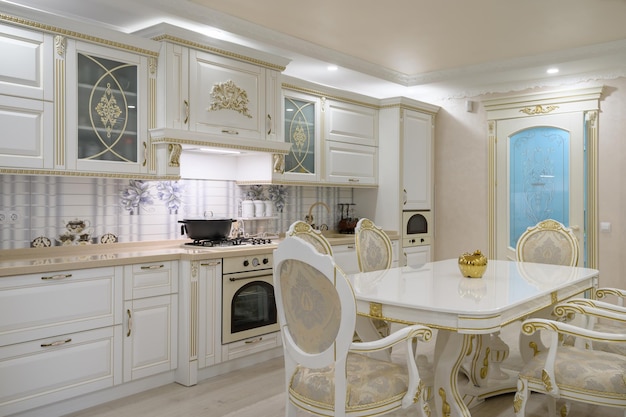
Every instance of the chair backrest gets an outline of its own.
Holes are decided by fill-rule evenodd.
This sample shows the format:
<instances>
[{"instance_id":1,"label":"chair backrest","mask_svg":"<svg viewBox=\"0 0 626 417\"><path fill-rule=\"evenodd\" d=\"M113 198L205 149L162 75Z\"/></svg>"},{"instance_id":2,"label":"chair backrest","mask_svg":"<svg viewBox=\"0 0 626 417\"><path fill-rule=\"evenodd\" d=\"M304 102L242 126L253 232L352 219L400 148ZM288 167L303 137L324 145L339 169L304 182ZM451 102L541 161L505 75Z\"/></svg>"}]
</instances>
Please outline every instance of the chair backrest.
<instances>
[{"instance_id":1,"label":"chair backrest","mask_svg":"<svg viewBox=\"0 0 626 417\"><path fill-rule=\"evenodd\" d=\"M325 254L333 255L332 247L328 241L319 230L313 229L310 224L302 221L297 221L291 224L286 234L287 237L298 237L312 244L320 253Z\"/></svg>"},{"instance_id":2,"label":"chair backrest","mask_svg":"<svg viewBox=\"0 0 626 417\"><path fill-rule=\"evenodd\" d=\"M298 364L311 368L320 368L341 362L345 363L354 331L356 319L356 302L352 288L340 269L336 267L331 255L321 253L311 244L301 239L288 237L279 244L273 255L274 264L273 276L278 318L280 323L286 360L286 367L294 367Z\"/></svg>"},{"instance_id":3,"label":"chair backrest","mask_svg":"<svg viewBox=\"0 0 626 417\"><path fill-rule=\"evenodd\" d=\"M362 218L358 222L355 228L355 240L358 263L361 272L369 272L379 270L390 269L392 262L392 244L387 234L370 220L366 218Z\"/></svg>"},{"instance_id":4,"label":"chair backrest","mask_svg":"<svg viewBox=\"0 0 626 417\"><path fill-rule=\"evenodd\" d=\"M571 229L566 227L561 223L555 220L549 219L540 222L536 225L528 228L520 237L516 246L516 257L518 261L574 266L578 265L579 249L578 241Z\"/></svg>"}]
</instances>

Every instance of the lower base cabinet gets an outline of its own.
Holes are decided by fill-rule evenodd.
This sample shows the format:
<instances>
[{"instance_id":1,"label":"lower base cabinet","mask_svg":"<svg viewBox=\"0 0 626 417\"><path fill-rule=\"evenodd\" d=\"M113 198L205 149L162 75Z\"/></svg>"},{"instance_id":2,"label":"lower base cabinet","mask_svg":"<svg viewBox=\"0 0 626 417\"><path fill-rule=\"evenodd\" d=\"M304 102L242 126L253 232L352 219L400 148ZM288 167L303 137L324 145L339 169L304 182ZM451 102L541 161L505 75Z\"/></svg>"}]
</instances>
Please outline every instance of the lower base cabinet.
<instances>
[{"instance_id":1,"label":"lower base cabinet","mask_svg":"<svg viewBox=\"0 0 626 417\"><path fill-rule=\"evenodd\" d=\"M122 382L122 325L117 325L93 330L61 335L53 337L0 347L0 415L8 415L114 386Z\"/></svg>"},{"instance_id":2,"label":"lower base cabinet","mask_svg":"<svg viewBox=\"0 0 626 417\"><path fill-rule=\"evenodd\" d=\"M124 326L124 382L130 381L175 369L177 365L177 315L178 305L177 294L127 301L125 304L126 318Z\"/></svg>"},{"instance_id":3,"label":"lower base cabinet","mask_svg":"<svg viewBox=\"0 0 626 417\"><path fill-rule=\"evenodd\" d=\"M405 262L405 266L420 266L426 263L431 262L431 254L429 245L422 245L424 246L419 246L407 248L402 248L404 255Z\"/></svg>"}]
</instances>

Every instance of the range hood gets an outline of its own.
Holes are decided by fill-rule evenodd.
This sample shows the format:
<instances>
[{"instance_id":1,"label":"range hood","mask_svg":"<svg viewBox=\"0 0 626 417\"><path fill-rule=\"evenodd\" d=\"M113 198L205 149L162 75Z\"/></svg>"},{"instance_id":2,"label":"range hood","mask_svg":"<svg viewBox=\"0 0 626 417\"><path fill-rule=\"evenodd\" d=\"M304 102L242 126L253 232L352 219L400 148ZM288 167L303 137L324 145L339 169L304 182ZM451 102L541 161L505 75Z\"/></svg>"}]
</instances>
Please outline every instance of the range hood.
<instances>
[{"instance_id":1,"label":"range hood","mask_svg":"<svg viewBox=\"0 0 626 417\"><path fill-rule=\"evenodd\" d=\"M273 182L277 176L282 176L282 172L278 172L276 161L281 159L289 152L291 144L283 142L216 135L169 128L158 128L149 130L152 145L163 150L161 156L168 161L168 165L175 163L180 169L180 177L190 179L232 180L239 181L251 181L261 183ZM174 163L173 158L178 159Z\"/></svg>"}]
</instances>

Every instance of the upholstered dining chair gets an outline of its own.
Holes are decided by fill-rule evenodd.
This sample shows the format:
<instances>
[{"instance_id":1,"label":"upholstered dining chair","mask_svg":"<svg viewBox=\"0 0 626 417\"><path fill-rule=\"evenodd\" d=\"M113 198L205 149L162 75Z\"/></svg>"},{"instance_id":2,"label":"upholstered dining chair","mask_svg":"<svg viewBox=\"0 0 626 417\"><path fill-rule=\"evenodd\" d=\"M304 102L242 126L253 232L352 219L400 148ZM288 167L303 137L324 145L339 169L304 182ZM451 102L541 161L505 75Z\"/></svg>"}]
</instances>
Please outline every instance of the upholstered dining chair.
<instances>
[{"instance_id":1,"label":"upholstered dining chair","mask_svg":"<svg viewBox=\"0 0 626 417\"><path fill-rule=\"evenodd\" d=\"M429 341L433 332L425 326L415 325L404 327L385 338L370 342L352 342L356 319L356 302L352 286L343 273L334 263L332 256L321 253L309 243L301 239L286 237L274 251L274 285L278 315L284 351L286 391L286 417L295 417L298 409L320 416L369 416L386 414L401 408L415 407L416 415L425 416L431 414L421 392L423 387L415 361L413 340ZM404 343L407 349L404 363L388 362L369 357L366 353L387 348L399 343Z\"/></svg>"},{"instance_id":2,"label":"upholstered dining chair","mask_svg":"<svg viewBox=\"0 0 626 417\"><path fill-rule=\"evenodd\" d=\"M359 268L361 272L369 272L378 270L389 269L392 263L392 244L390 239L386 233L369 219L365 218L361 218L357 223L355 230L355 243Z\"/></svg>"},{"instance_id":3,"label":"upholstered dining chair","mask_svg":"<svg viewBox=\"0 0 626 417\"><path fill-rule=\"evenodd\" d=\"M514 410L517 417L524 417L525 409L531 391L547 394L550 398L548 404L549 416L556 416L556 399L566 399L565 409L560 410L559 415L564 416L569 410L569 400L607 406L626 408L626 357L622 355L588 348L577 343L571 344L560 343L560 339L565 336L609 343L626 343L626 333L618 334L599 332L559 321L537 318L533 318L522 322L522 333L530 335L538 331L550 333L550 346L538 351L523 367L519 372L517 390L514 401ZM582 310L576 311L571 303L555 306L555 314L577 313L584 314Z\"/></svg>"},{"instance_id":4,"label":"upholstered dining chair","mask_svg":"<svg viewBox=\"0 0 626 417\"><path fill-rule=\"evenodd\" d=\"M548 219L539 222L534 226L529 227L520 237L516 245L516 258L519 261L554 264L570 266L575 266L578 264L579 252L579 245L577 239L570 228L565 227L562 223L552 219Z\"/></svg>"},{"instance_id":5,"label":"upholstered dining chair","mask_svg":"<svg viewBox=\"0 0 626 417\"><path fill-rule=\"evenodd\" d=\"M312 244L320 253L325 254L333 255L332 247L328 240L324 237L320 231L313 229L311 225L303 221L296 221L291 224L286 234L287 237L298 237Z\"/></svg>"}]
</instances>

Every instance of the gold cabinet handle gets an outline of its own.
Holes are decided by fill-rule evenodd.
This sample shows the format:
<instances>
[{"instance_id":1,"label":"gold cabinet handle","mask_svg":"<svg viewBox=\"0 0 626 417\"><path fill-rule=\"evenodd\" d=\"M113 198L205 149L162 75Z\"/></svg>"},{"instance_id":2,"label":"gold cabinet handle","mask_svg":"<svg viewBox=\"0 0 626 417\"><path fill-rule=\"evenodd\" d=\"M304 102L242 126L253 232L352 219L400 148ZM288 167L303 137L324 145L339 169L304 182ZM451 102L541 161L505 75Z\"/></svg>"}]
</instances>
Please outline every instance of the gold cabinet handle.
<instances>
[{"instance_id":1,"label":"gold cabinet handle","mask_svg":"<svg viewBox=\"0 0 626 417\"><path fill-rule=\"evenodd\" d=\"M57 274L59 275L47 276L42 276L41 279L44 280L55 280L66 279L72 277L72 274Z\"/></svg>"},{"instance_id":2,"label":"gold cabinet handle","mask_svg":"<svg viewBox=\"0 0 626 417\"><path fill-rule=\"evenodd\" d=\"M272 119L270 114L268 114L267 117L267 125L268 129L267 131L267 135L270 135L272 132L273 128L273 124Z\"/></svg>"},{"instance_id":3,"label":"gold cabinet handle","mask_svg":"<svg viewBox=\"0 0 626 417\"><path fill-rule=\"evenodd\" d=\"M258 337L260 338L250 340L246 340L245 343L246 344L252 344L256 343L261 342L263 338L262 337Z\"/></svg>"},{"instance_id":4,"label":"gold cabinet handle","mask_svg":"<svg viewBox=\"0 0 626 417\"><path fill-rule=\"evenodd\" d=\"M65 340L53 341L55 342L41 344L41 347L52 347L61 345L66 344L71 342L72 340L73 339L69 338Z\"/></svg>"},{"instance_id":5,"label":"gold cabinet handle","mask_svg":"<svg viewBox=\"0 0 626 417\"><path fill-rule=\"evenodd\" d=\"M351 178L347 180L350 182L357 182L357 184L360 180L357 178Z\"/></svg>"},{"instance_id":6,"label":"gold cabinet handle","mask_svg":"<svg viewBox=\"0 0 626 417\"><path fill-rule=\"evenodd\" d=\"M200 266L216 266L220 264L222 262L218 261L211 261L213 262L201 263Z\"/></svg>"},{"instance_id":7,"label":"gold cabinet handle","mask_svg":"<svg viewBox=\"0 0 626 417\"><path fill-rule=\"evenodd\" d=\"M229 129L223 129L221 132L226 134L237 135L239 134L239 132L235 130Z\"/></svg>"},{"instance_id":8,"label":"gold cabinet handle","mask_svg":"<svg viewBox=\"0 0 626 417\"><path fill-rule=\"evenodd\" d=\"M147 155L148 153L147 148L147 144L144 140L143 144L144 152L144 159L142 165L143 166L145 167L147 163Z\"/></svg>"},{"instance_id":9,"label":"gold cabinet handle","mask_svg":"<svg viewBox=\"0 0 626 417\"><path fill-rule=\"evenodd\" d=\"M140 269L145 270L154 270L164 268L164 264L161 264L159 265L141 266Z\"/></svg>"},{"instance_id":10,"label":"gold cabinet handle","mask_svg":"<svg viewBox=\"0 0 626 417\"><path fill-rule=\"evenodd\" d=\"M132 314L130 309L127 309L128 321L128 326L127 337L130 337L132 330Z\"/></svg>"},{"instance_id":11,"label":"gold cabinet handle","mask_svg":"<svg viewBox=\"0 0 626 417\"><path fill-rule=\"evenodd\" d=\"M185 109L184 114L185 112L185 118L183 122L185 124L187 124L189 119L189 114L190 110L189 108L189 104L188 100L184 100L184 105Z\"/></svg>"}]
</instances>

